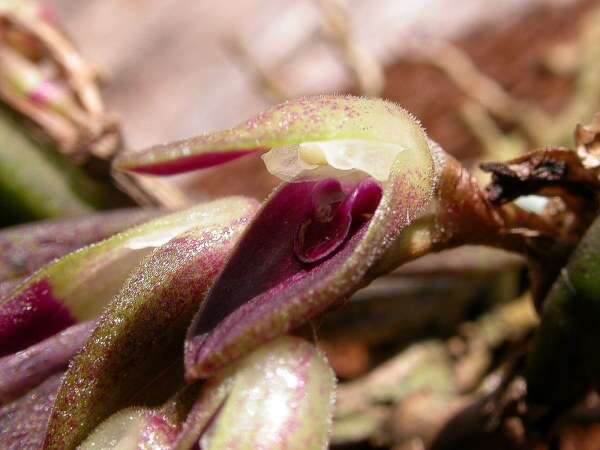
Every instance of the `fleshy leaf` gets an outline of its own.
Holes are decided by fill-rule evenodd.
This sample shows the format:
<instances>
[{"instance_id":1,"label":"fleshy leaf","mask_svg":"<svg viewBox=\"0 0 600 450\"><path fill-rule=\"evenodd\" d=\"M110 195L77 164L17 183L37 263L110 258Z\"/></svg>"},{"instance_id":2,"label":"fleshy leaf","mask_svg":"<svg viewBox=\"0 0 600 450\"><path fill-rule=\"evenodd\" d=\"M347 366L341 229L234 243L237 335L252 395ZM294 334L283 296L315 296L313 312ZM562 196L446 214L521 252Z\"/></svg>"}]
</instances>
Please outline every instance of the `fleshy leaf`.
<instances>
[{"instance_id":1,"label":"fleshy leaf","mask_svg":"<svg viewBox=\"0 0 600 450\"><path fill-rule=\"evenodd\" d=\"M259 117L255 123L267 126L266 136L277 136L277 145L328 138L367 139L401 145L405 150L398 153L387 182L381 183L358 173L334 172L336 179L328 180L329 172L325 180L300 178L282 186L268 199L246 231L190 328L186 344L185 357L188 379L206 377L223 365L264 341L285 333L338 303L366 284L377 274L429 250L429 246L414 239L431 232L435 219L422 224L414 220L435 209L435 194L440 178L427 138L416 121L400 107L384 101L326 97L284 104ZM324 221L326 226L311 230L307 223L315 223L315 205L319 203L335 205L330 210L333 216ZM329 186L333 200L314 200L319 185ZM277 122L273 117L289 119Z\"/></svg>"},{"instance_id":2,"label":"fleshy leaf","mask_svg":"<svg viewBox=\"0 0 600 450\"><path fill-rule=\"evenodd\" d=\"M127 408L113 415L94 430L92 434L77 448L81 450L138 449L159 450L168 449L177 437L177 429L162 412L144 408Z\"/></svg>"},{"instance_id":3,"label":"fleshy leaf","mask_svg":"<svg viewBox=\"0 0 600 450\"><path fill-rule=\"evenodd\" d=\"M196 220L194 228L177 236L148 255L125 282L121 290L100 318L98 325L81 352L73 359L57 398L48 433L47 448L73 449L96 426L114 412L129 405L129 401L147 386L150 380L176 363L182 353L185 330L212 283L223 266L239 234L256 210L256 202L247 199L232 197L205 204L195 209L196 215L206 220Z\"/></svg>"},{"instance_id":4,"label":"fleshy leaf","mask_svg":"<svg viewBox=\"0 0 600 450\"><path fill-rule=\"evenodd\" d=\"M156 216L159 211L136 209L125 209L86 216L81 218L54 220L6 228L0 231L0 282L14 278L28 275L54 259L65 255L77 249L109 237L116 233Z\"/></svg>"},{"instance_id":5,"label":"fleshy leaf","mask_svg":"<svg viewBox=\"0 0 600 450\"><path fill-rule=\"evenodd\" d=\"M89 336L94 324L90 322L72 326L62 332L43 341L31 347L11 355L0 358L0 405L16 398L54 373L65 370L69 361L82 346Z\"/></svg>"},{"instance_id":6,"label":"fleshy leaf","mask_svg":"<svg viewBox=\"0 0 600 450\"><path fill-rule=\"evenodd\" d=\"M125 449L123 448L154 450L172 449L184 422L198 394L199 385L185 387L178 392L164 404L156 408L147 408L133 407L124 409L112 415L92 431L85 441L78 446L78 450L96 450Z\"/></svg>"},{"instance_id":7,"label":"fleshy leaf","mask_svg":"<svg viewBox=\"0 0 600 450\"><path fill-rule=\"evenodd\" d=\"M284 448L289 450L326 449L332 413L335 384L335 375L323 356L315 347L298 338L282 337L263 346L232 366L217 374L204 385L197 402L187 418L175 449L181 450L189 449L200 440L200 447L204 450L235 448L240 450Z\"/></svg>"},{"instance_id":8,"label":"fleshy leaf","mask_svg":"<svg viewBox=\"0 0 600 450\"><path fill-rule=\"evenodd\" d=\"M0 447L4 450L37 450L42 446L51 409L62 377L62 372L52 376L22 397L9 404L0 407Z\"/></svg>"},{"instance_id":9,"label":"fleshy leaf","mask_svg":"<svg viewBox=\"0 0 600 450\"><path fill-rule=\"evenodd\" d=\"M168 449L187 449L200 447L204 450L213 450L222 448L251 449L301 449L326 448L331 422L336 378L323 355L313 346L298 338L283 337L270 343L218 374L202 386L196 385L185 387L160 408L127 408L114 414L96 428L78 448L82 450L101 448L105 450L121 448Z\"/></svg>"},{"instance_id":10,"label":"fleshy leaf","mask_svg":"<svg viewBox=\"0 0 600 450\"><path fill-rule=\"evenodd\" d=\"M75 323L95 319L119 290L124 280L143 257L156 247L166 243L173 237L195 226L217 224L219 219L214 217L205 206L201 206L162 217L130 229L105 240L74 252L40 269L0 301L0 355L5 355L25 348Z\"/></svg>"},{"instance_id":11,"label":"fleshy leaf","mask_svg":"<svg viewBox=\"0 0 600 450\"><path fill-rule=\"evenodd\" d=\"M124 153L115 160L115 167L119 169L151 174L164 175L184 172L224 163L253 151L262 151L275 147L295 145L312 141L347 140L363 140L402 145L409 150L424 145L424 137L419 125L407 112L393 103L350 97L322 96L295 100L275 106L258 116L229 130L153 147L144 151Z\"/></svg>"},{"instance_id":12,"label":"fleshy leaf","mask_svg":"<svg viewBox=\"0 0 600 450\"><path fill-rule=\"evenodd\" d=\"M597 389L600 385L600 363L597 357L600 334L600 279L597 275L600 271L600 218L596 218L585 234L556 279L542 305L541 323L528 356L528 396L535 402L546 404L568 404L580 399L590 387Z\"/></svg>"}]
</instances>

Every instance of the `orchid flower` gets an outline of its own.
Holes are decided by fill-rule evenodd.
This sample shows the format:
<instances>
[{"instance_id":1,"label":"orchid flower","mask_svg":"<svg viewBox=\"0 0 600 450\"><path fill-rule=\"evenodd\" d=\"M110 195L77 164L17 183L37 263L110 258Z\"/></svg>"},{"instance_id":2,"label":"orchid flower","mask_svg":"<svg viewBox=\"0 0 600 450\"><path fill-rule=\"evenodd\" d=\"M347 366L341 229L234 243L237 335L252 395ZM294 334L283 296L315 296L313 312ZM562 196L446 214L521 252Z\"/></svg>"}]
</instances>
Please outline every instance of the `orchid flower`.
<instances>
[{"instance_id":1,"label":"orchid flower","mask_svg":"<svg viewBox=\"0 0 600 450\"><path fill-rule=\"evenodd\" d=\"M0 302L0 377L0 393L8 403L0 408L0 446L11 448L24 432L31 448L177 448L226 448L235 441L242 448L322 448L326 445L333 393L333 376L325 361L312 346L296 338L282 337L340 303L376 277L426 253L466 243L489 245L527 253L534 252L538 236L553 232L535 216L510 205L494 207L484 198L472 176L427 136L417 120L399 106L385 101L350 97L316 97L284 103L231 130L160 146L116 158L115 168L160 176L219 165L260 151L268 170L284 181L260 206L245 197L227 197L152 221L60 258L32 274ZM271 404L279 414L258 406L260 402ZM16 382L12 374L24 371L24 380ZM25 426L19 422L29 414L33 419Z\"/></svg>"},{"instance_id":2,"label":"orchid flower","mask_svg":"<svg viewBox=\"0 0 600 450\"><path fill-rule=\"evenodd\" d=\"M520 231L526 226L540 228L534 217L512 206L494 208L487 202L470 175L426 135L419 122L401 107L386 101L362 98L325 96L283 103L230 130L154 147L142 152L122 155L115 162L115 168L146 174L165 175L206 168L260 151L269 171L285 180L266 201L247 228L189 328L185 348L186 378L190 381L206 377L266 341L293 330L319 314L343 301L374 278L425 253L465 243L491 245L521 252L531 246L531 239Z\"/></svg>"}]
</instances>

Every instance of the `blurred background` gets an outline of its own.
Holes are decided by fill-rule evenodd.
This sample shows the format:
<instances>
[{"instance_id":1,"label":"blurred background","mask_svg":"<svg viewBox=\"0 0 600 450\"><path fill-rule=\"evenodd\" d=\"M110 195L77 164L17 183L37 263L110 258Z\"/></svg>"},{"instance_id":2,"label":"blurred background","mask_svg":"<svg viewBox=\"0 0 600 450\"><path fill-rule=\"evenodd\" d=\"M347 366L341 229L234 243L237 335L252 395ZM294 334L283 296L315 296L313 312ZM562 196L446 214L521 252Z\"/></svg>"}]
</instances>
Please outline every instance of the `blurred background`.
<instances>
[{"instance_id":1,"label":"blurred background","mask_svg":"<svg viewBox=\"0 0 600 450\"><path fill-rule=\"evenodd\" d=\"M250 170L255 181L251 189L231 176L223 187L224 168L163 179L109 174L113 154L229 127L285 99L306 95L342 93L384 97L404 105L422 121L430 136L471 169L484 161L508 159L534 148L556 145L572 146L574 125L589 122L600 105L600 0L256 0L217 1L177 0L46 0L41 18L65 31L87 64L37 22L0 15L0 189L2 224L85 214L95 210L136 204L176 208L219 195L244 193L263 198L276 184L255 156L240 159L226 169L242 175ZM358 293L346 306L317 324L320 342L343 383L339 391L333 435L335 448L518 448L525 441L523 426L508 417L467 418L455 423L455 413L489 394L510 357L528 338L537 321L527 295L523 261L510 255L482 248L465 248L423 258ZM600 449L600 427L576 424L541 439L537 448ZM51 103L52 95L34 99L25 89L48 80L77 93L76 103ZM28 170L39 165L33 152L27 163L13 160L25 145L42 154L58 175L37 175ZM56 51L49 55L13 32L14 23L56 44ZM447 433L453 429L474 429L468 445ZM45 185L45 177L65 177L67 187ZM53 63L70 69L57 71ZM499 433L484 434L490 427Z\"/></svg>"},{"instance_id":2,"label":"blurred background","mask_svg":"<svg viewBox=\"0 0 600 450\"><path fill-rule=\"evenodd\" d=\"M324 93L350 93L379 96L401 103L422 120L430 135L449 152L467 161L502 159L517 155L526 147L570 143L574 122L589 120L597 105L597 32L594 16L598 3L592 0L508 0L501 2L427 0L423 1L365 0L241 0L226 5L213 1L125 0L85 1L47 0L47 4L106 83L104 98L108 111L119 119L128 149L133 149L229 127L286 98ZM206 175L175 178L189 195L199 183L199 176L207 187ZM166 195L173 207L185 203L181 195ZM538 117L564 119L541 124ZM265 180L266 188L257 187L257 196L273 185ZM227 193L238 193L240 188L232 185Z\"/></svg>"},{"instance_id":3,"label":"blurred background","mask_svg":"<svg viewBox=\"0 0 600 450\"><path fill-rule=\"evenodd\" d=\"M360 91L351 69L353 53L359 53L368 93L380 95L402 103L424 121L431 134L452 152L472 156L479 148L454 112L464 99L459 89L433 66L416 60L415 46L431 47L439 40L451 40L468 54L484 73L497 80L510 92L526 100L535 101L550 112L556 112L567 97L570 86L568 74L555 72L548 64L557 45L577 39L583 17L595 8L597 2L568 0L509 0L498 2L475 0L421 0L417 1L373 0L325 1L299 0L237 0L233 2L169 0L47 0L86 58L96 64L109 81L105 94L107 106L121 117L129 146L137 148L228 127L260 112L280 97ZM273 86L265 86L265 77L272 81Z\"/></svg>"}]
</instances>

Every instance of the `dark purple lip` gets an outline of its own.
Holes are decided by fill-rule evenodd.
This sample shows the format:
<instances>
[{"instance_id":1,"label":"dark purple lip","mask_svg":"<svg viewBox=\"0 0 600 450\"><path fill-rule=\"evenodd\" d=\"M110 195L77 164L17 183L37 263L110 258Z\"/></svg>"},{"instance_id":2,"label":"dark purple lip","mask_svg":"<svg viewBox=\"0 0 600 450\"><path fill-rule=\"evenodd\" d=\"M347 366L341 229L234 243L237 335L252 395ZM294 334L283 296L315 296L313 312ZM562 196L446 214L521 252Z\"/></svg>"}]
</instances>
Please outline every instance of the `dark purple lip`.
<instances>
[{"instance_id":1,"label":"dark purple lip","mask_svg":"<svg viewBox=\"0 0 600 450\"><path fill-rule=\"evenodd\" d=\"M315 263L331 255L345 242L350 233L352 228L369 219L375 210L381 198L381 188L374 180L366 179L361 182L349 192L345 191L339 181L331 178L318 182L313 189L313 213L299 227L294 243L294 253L299 260L308 264Z\"/></svg>"},{"instance_id":2,"label":"dark purple lip","mask_svg":"<svg viewBox=\"0 0 600 450\"><path fill-rule=\"evenodd\" d=\"M308 290L321 278L336 271L347 259L358 244L382 196L382 187L374 180L367 178L350 183L331 178L318 180L298 181L284 185L266 204L248 227L222 273L211 290L189 329L186 347L186 365L192 372L227 339L251 327L254 323L272 320L296 298L300 292ZM295 328L330 305L314 305L298 317L287 317L286 327Z\"/></svg>"}]
</instances>

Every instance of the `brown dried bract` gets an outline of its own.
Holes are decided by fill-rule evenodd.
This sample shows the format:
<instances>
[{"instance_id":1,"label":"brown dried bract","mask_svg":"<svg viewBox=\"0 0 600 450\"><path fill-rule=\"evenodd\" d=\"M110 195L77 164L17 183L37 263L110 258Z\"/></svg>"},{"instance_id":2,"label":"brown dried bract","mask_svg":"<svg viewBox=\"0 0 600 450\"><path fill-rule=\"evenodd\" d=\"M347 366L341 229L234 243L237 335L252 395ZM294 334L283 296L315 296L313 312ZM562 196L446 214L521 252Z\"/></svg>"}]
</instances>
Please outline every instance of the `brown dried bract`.
<instances>
[{"instance_id":1,"label":"brown dried bract","mask_svg":"<svg viewBox=\"0 0 600 450\"><path fill-rule=\"evenodd\" d=\"M566 259L583 233L597 215L599 206L597 194L600 189L600 151L598 133L600 129L600 116L596 115L592 123L585 126L578 126L575 133L577 152L564 148L549 148L532 152L507 162L482 164L481 169L492 174L492 180L487 189L487 198L494 205L504 205L519 197L533 194L548 197L552 199L538 217L554 227L554 232L549 235L548 245L539 247L531 254L534 273L532 282L535 302L538 307Z\"/></svg>"},{"instance_id":2,"label":"brown dried bract","mask_svg":"<svg viewBox=\"0 0 600 450\"><path fill-rule=\"evenodd\" d=\"M578 124L575 131L575 138L577 155L580 159L583 166L591 170L600 168L600 113L596 113L591 123L583 126Z\"/></svg>"},{"instance_id":3,"label":"brown dried bract","mask_svg":"<svg viewBox=\"0 0 600 450\"><path fill-rule=\"evenodd\" d=\"M524 195L535 194L545 195L550 190L554 194L561 189L580 196L591 197L593 192L600 188L599 171L587 168L579 157L577 153L565 148L550 148L531 152L518 158L502 163L487 163L481 165L481 169L492 174L492 181L487 190L488 199L494 204L498 205L506 203Z\"/></svg>"}]
</instances>

